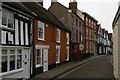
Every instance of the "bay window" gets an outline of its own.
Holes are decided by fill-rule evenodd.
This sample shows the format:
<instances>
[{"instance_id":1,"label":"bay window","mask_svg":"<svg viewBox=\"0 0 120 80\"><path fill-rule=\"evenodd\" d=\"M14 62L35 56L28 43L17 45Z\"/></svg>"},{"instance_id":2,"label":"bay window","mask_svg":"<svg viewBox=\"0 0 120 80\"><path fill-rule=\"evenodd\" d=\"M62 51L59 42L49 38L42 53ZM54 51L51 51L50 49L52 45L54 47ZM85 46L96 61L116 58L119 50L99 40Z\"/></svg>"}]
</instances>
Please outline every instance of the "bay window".
<instances>
[{"instance_id":1,"label":"bay window","mask_svg":"<svg viewBox=\"0 0 120 80\"><path fill-rule=\"evenodd\" d=\"M2 49L1 52L2 53L1 58L2 58L1 63L1 73L7 72L15 70L22 68L22 50L14 49Z\"/></svg>"}]
</instances>

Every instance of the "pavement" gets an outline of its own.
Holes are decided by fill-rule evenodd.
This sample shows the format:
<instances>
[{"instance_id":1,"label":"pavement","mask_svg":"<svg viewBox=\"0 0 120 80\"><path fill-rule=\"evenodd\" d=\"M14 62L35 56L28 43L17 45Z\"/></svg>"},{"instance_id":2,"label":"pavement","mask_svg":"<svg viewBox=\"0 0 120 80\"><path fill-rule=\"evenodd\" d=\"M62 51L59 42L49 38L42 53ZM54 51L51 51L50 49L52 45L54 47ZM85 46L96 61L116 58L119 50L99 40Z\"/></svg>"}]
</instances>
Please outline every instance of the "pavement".
<instances>
[{"instance_id":1,"label":"pavement","mask_svg":"<svg viewBox=\"0 0 120 80\"><path fill-rule=\"evenodd\" d=\"M69 62L60 66L54 68L46 72L42 73L39 74L34 77L33 77L30 79L29 80L37 79L38 78L42 78L40 79L45 78L53 79L56 78L61 75L77 67L85 64L98 58L101 57L106 56L104 55L94 55L96 56L92 56L88 58L86 58L80 61L74 62Z\"/></svg>"}]
</instances>

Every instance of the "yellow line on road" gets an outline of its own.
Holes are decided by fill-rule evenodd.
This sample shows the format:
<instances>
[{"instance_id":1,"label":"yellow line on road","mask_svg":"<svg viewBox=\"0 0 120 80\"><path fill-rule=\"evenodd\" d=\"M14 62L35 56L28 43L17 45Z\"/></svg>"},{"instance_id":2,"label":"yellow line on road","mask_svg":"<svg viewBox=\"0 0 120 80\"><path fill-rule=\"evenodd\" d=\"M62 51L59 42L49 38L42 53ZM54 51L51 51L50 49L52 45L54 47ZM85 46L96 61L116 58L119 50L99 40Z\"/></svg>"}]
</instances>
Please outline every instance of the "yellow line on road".
<instances>
[{"instance_id":1,"label":"yellow line on road","mask_svg":"<svg viewBox=\"0 0 120 80\"><path fill-rule=\"evenodd\" d=\"M61 75L56 78L63 78L76 70L92 62L91 60L90 62L86 63L75 68L67 72L62 75Z\"/></svg>"}]
</instances>

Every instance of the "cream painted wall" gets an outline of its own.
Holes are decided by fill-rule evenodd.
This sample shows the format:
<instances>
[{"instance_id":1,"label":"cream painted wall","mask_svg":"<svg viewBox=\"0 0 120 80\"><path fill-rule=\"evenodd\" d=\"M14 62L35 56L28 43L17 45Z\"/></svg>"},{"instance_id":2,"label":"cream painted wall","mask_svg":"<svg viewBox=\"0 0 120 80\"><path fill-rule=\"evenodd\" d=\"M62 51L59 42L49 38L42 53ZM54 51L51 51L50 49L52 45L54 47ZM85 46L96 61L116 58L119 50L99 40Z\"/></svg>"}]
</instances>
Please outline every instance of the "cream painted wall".
<instances>
[{"instance_id":1,"label":"cream painted wall","mask_svg":"<svg viewBox=\"0 0 120 80\"><path fill-rule=\"evenodd\" d=\"M120 80L120 18L119 16L118 25L118 79Z\"/></svg>"},{"instance_id":2,"label":"cream painted wall","mask_svg":"<svg viewBox=\"0 0 120 80\"><path fill-rule=\"evenodd\" d=\"M113 30L113 60L114 66L113 64L114 68L113 67L114 71L114 74L115 78L118 78L118 55L119 51L118 53L118 47L120 46L118 46L120 42L118 44L118 33L119 35L118 31L119 33L118 28L119 30L118 21Z\"/></svg>"}]
</instances>

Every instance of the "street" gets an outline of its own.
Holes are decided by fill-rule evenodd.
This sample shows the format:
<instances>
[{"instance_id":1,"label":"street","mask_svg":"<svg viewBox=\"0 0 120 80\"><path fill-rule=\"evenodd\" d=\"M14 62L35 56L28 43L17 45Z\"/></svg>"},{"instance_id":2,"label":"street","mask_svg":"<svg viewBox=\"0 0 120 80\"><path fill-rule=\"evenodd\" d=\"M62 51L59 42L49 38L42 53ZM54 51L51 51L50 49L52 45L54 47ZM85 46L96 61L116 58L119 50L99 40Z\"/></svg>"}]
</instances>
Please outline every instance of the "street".
<instances>
[{"instance_id":1,"label":"street","mask_svg":"<svg viewBox=\"0 0 120 80\"><path fill-rule=\"evenodd\" d=\"M107 55L97 58L94 60L90 62L80 66L76 68L71 70L68 72L67 72L64 74L60 76L57 77L60 78L102 78L106 79L110 78L108 79L114 78L113 74L112 63L111 61L113 56L109 55Z\"/></svg>"}]
</instances>

